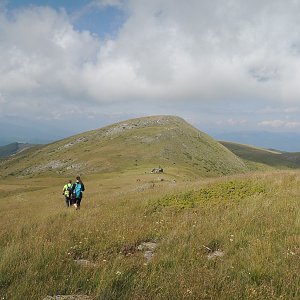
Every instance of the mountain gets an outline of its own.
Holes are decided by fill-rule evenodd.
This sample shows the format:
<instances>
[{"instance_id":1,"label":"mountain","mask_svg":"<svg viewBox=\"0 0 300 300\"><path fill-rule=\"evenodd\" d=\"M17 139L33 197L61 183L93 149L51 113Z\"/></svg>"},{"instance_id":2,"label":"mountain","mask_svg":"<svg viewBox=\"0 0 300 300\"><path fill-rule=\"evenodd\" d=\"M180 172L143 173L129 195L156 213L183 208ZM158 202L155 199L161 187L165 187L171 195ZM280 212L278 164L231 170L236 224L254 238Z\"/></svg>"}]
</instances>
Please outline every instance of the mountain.
<instances>
[{"instance_id":1,"label":"mountain","mask_svg":"<svg viewBox=\"0 0 300 300\"><path fill-rule=\"evenodd\" d=\"M209 133L213 138L217 140L228 141L241 144L253 145L256 147L265 148L282 149L280 150L291 152L300 151L300 134L296 132L280 132L258 131L246 131L242 132L231 132L215 133L211 132Z\"/></svg>"},{"instance_id":2,"label":"mountain","mask_svg":"<svg viewBox=\"0 0 300 300\"><path fill-rule=\"evenodd\" d=\"M2 169L1 176L29 176L59 174L63 175L88 174L107 172L123 172L127 170L137 170L141 172L147 172L152 168L160 166L168 171L196 176L203 176L207 177L245 172L247 168L244 162L225 147L206 134L195 128L179 117L169 116L152 116L120 122L106 127L76 135L35 149L33 148L2 161L0 165Z\"/></svg>"},{"instance_id":3,"label":"mountain","mask_svg":"<svg viewBox=\"0 0 300 300\"><path fill-rule=\"evenodd\" d=\"M220 141L227 149L231 151L239 157L244 160L246 164L254 169L270 168L283 169L289 168L294 169L300 168L300 152L285 152L272 149L265 149L247 145L237 143Z\"/></svg>"},{"instance_id":4,"label":"mountain","mask_svg":"<svg viewBox=\"0 0 300 300\"><path fill-rule=\"evenodd\" d=\"M18 153L25 150L33 147L37 145L26 143L21 143L15 142L4 146L0 146L0 158L6 157L17 154Z\"/></svg>"}]
</instances>

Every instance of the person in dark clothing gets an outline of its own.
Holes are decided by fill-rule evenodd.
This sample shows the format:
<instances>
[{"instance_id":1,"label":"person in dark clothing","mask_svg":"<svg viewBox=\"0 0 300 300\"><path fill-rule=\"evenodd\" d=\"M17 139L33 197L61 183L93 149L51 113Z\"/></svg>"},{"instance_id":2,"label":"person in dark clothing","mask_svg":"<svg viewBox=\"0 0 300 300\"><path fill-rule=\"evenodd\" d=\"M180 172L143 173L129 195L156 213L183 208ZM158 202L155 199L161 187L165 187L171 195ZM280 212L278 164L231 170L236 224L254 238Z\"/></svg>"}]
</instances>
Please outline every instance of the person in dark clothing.
<instances>
[{"instance_id":1,"label":"person in dark clothing","mask_svg":"<svg viewBox=\"0 0 300 300\"><path fill-rule=\"evenodd\" d=\"M74 200L74 205L76 209L80 209L80 206L83 194L82 193L85 189L84 185L80 177L78 176L76 177L76 181L73 185L72 190L74 192L72 192Z\"/></svg>"}]
</instances>

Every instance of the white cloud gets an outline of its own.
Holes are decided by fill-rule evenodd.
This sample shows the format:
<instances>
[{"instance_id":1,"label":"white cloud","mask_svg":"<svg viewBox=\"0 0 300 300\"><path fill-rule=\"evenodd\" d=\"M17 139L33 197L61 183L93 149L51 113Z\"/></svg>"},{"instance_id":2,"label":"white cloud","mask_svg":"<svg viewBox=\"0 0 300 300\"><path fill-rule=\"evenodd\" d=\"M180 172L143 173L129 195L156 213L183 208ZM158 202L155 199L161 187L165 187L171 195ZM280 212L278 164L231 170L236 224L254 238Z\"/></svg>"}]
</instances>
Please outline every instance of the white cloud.
<instances>
[{"instance_id":1,"label":"white cloud","mask_svg":"<svg viewBox=\"0 0 300 300\"><path fill-rule=\"evenodd\" d=\"M265 121L259 122L258 125L259 126L265 127L278 128L293 129L300 128L300 122L296 121L277 120L267 120Z\"/></svg>"},{"instance_id":2,"label":"white cloud","mask_svg":"<svg viewBox=\"0 0 300 300\"><path fill-rule=\"evenodd\" d=\"M271 107L269 106L259 110L258 113L261 114L273 114L277 113L282 114L284 113L289 114L293 114L300 113L300 107L294 107L296 106L288 107Z\"/></svg>"},{"instance_id":3,"label":"white cloud","mask_svg":"<svg viewBox=\"0 0 300 300\"><path fill-rule=\"evenodd\" d=\"M38 102L42 110L46 107L53 107L57 99L66 101L69 99L75 99L83 93L84 87L81 86L82 67L96 59L97 53L100 46L99 41L87 32L76 32L69 22L68 17L64 11L57 12L49 8L31 8L29 9L17 11L11 19L3 13L0 16L0 35L2 39L0 47L0 92L6 95L12 109L18 111L18 105L22 109L21 113L25 113L32 108L31 104ZM28 103L23 111L24 102Z\"/></svg>"},{"instance_id":4,"label":"white cloud","mask_svg":"<svg viewBox=\"0 0 300 300\"><path fill-rule=\"evenodd\" d=\"M1 103L0 109L1 111L1 107L2 108L4 104L6 104L7 101L6 100L3 94L0 93L0 105Z\"/></svg>"},{"instance_id":5,"label":"white cloud","mask_svg":"<svg viewBox=\"0 0 300 300\"><path fill-rule=\"evenodd\" d=\"M300 3L290 0L245 1L205 0L159 0L143 1L99 0L90 3L104 7L113 6L126 11L128 18L115 37L102 40L89 32L74 30L71 19L64 10L56 11L50 8L34 7L17 11L10 18L3 10L0 14L0 93L5 95L6 103L2 111L23 113L48 114L47 107L56 111L54 116L61 116L56 112L78 100L87 105L91 102L99 103L99 110L108 103L120 101L120 107L125 106L129 107L132 101L163 101L173 107L179 102L184 102L186 111L191 101L205 102L220 101L220 105L226 105L226 100L248 101L248 107L251 99L288 103L297 109L300 96L299 84L300 80L300 39L297 29L300 24L298 13L300 9ZM238 125L233 117L227 124ZM271 124L261 122L260 126L271 126ZM296 126L286 123L278 126Z\"/></svg>"},{"instance_id":6,"label":"white cloud","mask_svg":"<svg viewBox=\"0 0 300 300\"><path fill-rule=\"evenodd\" d=\"M247 124L248 121L245 119L241 119L227 118L229 119L221 120L217 120L216 122L218 125L225 126L223 125L227 126L231 126L236 127L234 126L239 126Z\"/></svg>"},{"instance_id":7,"label":"white cloud","mask_svg":"<svg viewBox=\"0 0 300 300\"><path fill-rule=\"evenodd\" d=\"M295 29L296 24L300 25L297 15L300 5L291 0L284 3L280 1L252 1L251 4L240 1L191 1L187 4L180 1L159 1L143 2L130 0L127 7L129 17L116 39L103 47L99 53L98 62L88 70L96 73L97 83L93 82L89 76L90 87L98 86L98 89L93 88L93 94L98 94L98 100L102 99L100 91L112 84L98 85L99 75L104 78L107 72L104 66L114 65L113 69L121 69L120 73L114 72L114 76L110 78L109 82L120 89L120 94L110 90L103 95L112 94L112 98L133 99L131 98L174 100L184 101L190 99L199 101L237 99L264 99L268 100L297 102L300 96L297 86L300 79L299 64L300 39ZM124 81L127 88L123 86Z\"/></svg>"},{"instance_id":8,"label":"white cloud","mask_svg":"<svg viewBox=\"0 0 300 300\"><path fill-rule=\"evenodd\" d=\"M91 2L91 5L95 5L101 7L101 8L104 7L109 6L116 7L120 8L124 6L122 5L125 5L124 0L95 0Z\"/></svg>"}]
</instances>

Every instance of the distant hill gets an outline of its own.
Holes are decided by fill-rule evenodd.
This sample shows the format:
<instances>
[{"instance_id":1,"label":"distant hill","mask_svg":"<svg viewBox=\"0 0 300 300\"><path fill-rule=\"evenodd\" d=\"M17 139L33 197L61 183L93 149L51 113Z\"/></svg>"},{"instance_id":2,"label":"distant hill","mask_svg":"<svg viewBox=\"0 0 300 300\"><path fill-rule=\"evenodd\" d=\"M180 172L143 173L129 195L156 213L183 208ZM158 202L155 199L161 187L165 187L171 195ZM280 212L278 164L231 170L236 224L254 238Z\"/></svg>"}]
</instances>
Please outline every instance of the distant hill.
<instances>
[{"instance_id":1,"label":"distant hill","mask_svg":"<svg viewBox=\"0 0 300 300\"><path fill-rule=\"evenodd\" d=\"M194 176L214 176L246 172L247 168L244 162L225 147L204 133L195 128L179 117L169 116L155 116L135 119L118 123L99 129L76 135L41 147L37 149L31 149L1 162L1 176L33 176L41 174L59 174L63 175L88 174L107 172L123 172L127 170L134 169L146 172L152 168L160 166L166 170L177 172Z\"/></svg>"},{"instance_id":2,"label":"distant hill","mask_svg":"<svg viewBox=\"0 0 300 300\"><path fill-rule=\"evenodd\" d=\"M246 162L245 163L253 169L271 168L282 169L290 168L291 169L295 169L300 168L300 152L285 152L272 149L265 149L251 146L237 143L220 141L224 146Z\"/></svg>"},{"instance_id":3,"label":"distant hill","mask_svg":"<svg viewBox=\"0 0 300 300\"><path fill-rule=\"evenodd\" d=\"M16 142L15 143L11 143L7 145L3 146L0 146L0 158L6 157L17 154L18 153L25 150L33 147L37 145L33 144L25 143L20 143Z\"/></svg>"},{"instance_id":4,"label":"distant hill","mask_svg":"<svg viewBox=\"0 0 300 300\"><path fill-rule=\"evenodd\" d=\"M230 132L216 133L210 132L210 135L217 140L228 141L241 144L254 145L255 147L279 149L283 151L291 152L300 151L300 133L294 132L275 132L263 131L252 131L234 132Z\"/></svg>"}]
</instances>

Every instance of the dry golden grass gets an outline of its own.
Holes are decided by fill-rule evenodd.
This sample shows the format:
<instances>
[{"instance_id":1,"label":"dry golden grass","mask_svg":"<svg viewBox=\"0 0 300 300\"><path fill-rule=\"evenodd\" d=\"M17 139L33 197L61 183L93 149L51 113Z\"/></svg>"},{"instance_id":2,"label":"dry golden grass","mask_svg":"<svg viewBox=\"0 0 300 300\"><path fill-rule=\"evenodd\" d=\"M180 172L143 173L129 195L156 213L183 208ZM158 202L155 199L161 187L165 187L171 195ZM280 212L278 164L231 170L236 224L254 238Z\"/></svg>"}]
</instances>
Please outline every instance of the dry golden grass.
<instances>
[{"instance_id":1,"label":"dry golden grass","mask_svg":"<svg viewBox=\"0 0 300 300\"><path fill-rule=\"evenodd\" d=\"M68 178L41 178L18 180L1 180L0 189L7 192L0 200L0 296L6 299L41 299L48 295L86 294L98 299L300 299L300 276L299 272L300 248L300 199L299 192L300 172L283 172L259 173L195 181L181 176L176 177L172 173L161 175L146 174L140 170L133 170L127 173L102 174L83 178L86 188L80 212L66 207L61 192L63 185ZM147 263L143 251L138 251L138 245L148 240L158 244L151 261ZM207 257L218 249L224 255L211 260ZM91 263L84 266L75 263L76 259L87 259Z\"/></svg>"}]
</instances>

